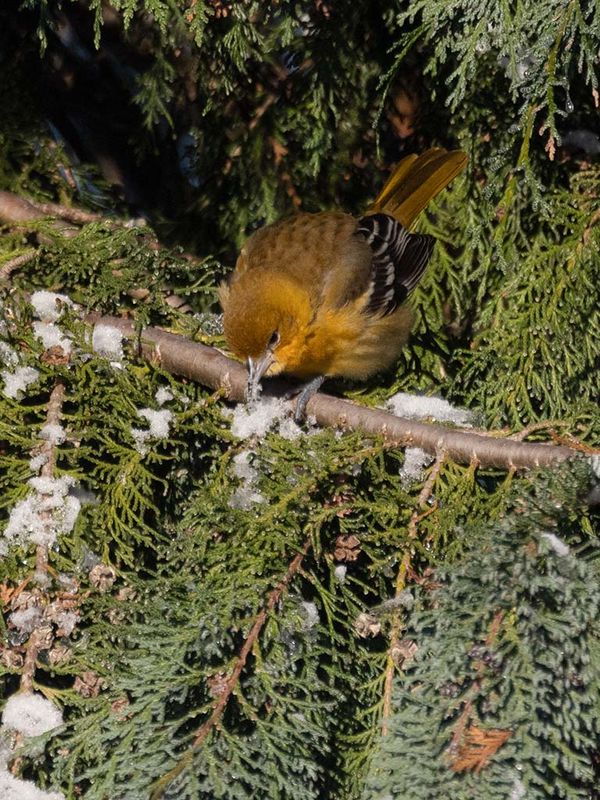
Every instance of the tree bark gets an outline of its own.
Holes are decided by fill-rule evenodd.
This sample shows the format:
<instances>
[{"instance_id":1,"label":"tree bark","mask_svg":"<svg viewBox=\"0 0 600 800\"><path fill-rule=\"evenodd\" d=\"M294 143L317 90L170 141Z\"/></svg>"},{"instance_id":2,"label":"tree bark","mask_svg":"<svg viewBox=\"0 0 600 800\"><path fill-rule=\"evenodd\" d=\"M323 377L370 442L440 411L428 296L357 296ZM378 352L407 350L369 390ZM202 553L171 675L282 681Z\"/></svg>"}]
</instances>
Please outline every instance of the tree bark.
<instances>
[{"instance_id":1,"label":"tree bark","mask_svg":"<svg viewBox=\"0 0 600 800\"><path fill-rule=\"evenodd\" d=\"M433 455L445 450L450 458L458 463L469 464L474 460L484 467L519 470L554 464L580 455L579 451L566 446L542 443L532 443L500 438L481 432L453 428L401 418L383 410L370 408L323 393L318 393L308 402L307 415L315 417L318 425L382 436L387 442L403 447L418 447ZM213 389L222 391L227 401L244 402L248 371L242 364L227 357L216 349L150 326L144 330L139 340L142 355L172 373L187 377ZM126 338L132 339L136 336L132 322L121 318L90 316L89 321L118 328ZM264 395L281 397L294 385L283 381L267 381ZM295 399L290 405L294 409Z\"/></svg>"}]
</instances>

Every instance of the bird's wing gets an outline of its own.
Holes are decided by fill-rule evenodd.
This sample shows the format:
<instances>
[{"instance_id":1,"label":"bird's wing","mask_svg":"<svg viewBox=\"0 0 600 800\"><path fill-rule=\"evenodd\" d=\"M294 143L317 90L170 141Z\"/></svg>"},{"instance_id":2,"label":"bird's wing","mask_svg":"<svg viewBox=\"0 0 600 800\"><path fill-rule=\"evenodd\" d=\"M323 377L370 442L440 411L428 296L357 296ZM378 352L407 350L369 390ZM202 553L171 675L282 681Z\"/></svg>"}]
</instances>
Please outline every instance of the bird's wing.
<instances>
[{"instance_id":1,"label":"bird's wing","mask_svg":"<svg viewBox=\"0 0 600 800\"><path fill-rule=\"evenodd\" d=\"M445 188L467 163L467 156L460 151L449 151L439 148L432 148L419 156L409 155L399 163L368 211L358 222L357 235L365 240L372 253L372 260L369 283L364 295L364 309L366 313L382 316L392 313L408 296L423 275L432 253L434 241L430 236L409 233L409 229L417 216L432 198Z\"/></svg>"},{"instance_id":2,"label":"bird's wing","mask_svg":"<svg viewBox=\"0 0 600 800\"><path fill-rule=\"evenodd\" d=\"M386 214L379 213L365 216L358 221L357 236L365 239L372 253L371 273L369 285L364 296L364 313L382 316L392 313L408 296L415 287L423 274L433 251L434 241L433 237L422 234L409 233L406 228L392 217Z\"/></svg>"},{"instance_id":3,"label":"bird's wing","mask_svg":"<svg viewBox=\"0 0 600 800\"><path fill-rule=\"evenodd\" d=\"M410 228L415 219L433 197L443 190L466 165L468 156L461 151L447 151L441 148L432 148L419 156L409 155L400 162L367 212L368 214L380 212L390 215L407 228Z\"/></svg>"}]
</instances>

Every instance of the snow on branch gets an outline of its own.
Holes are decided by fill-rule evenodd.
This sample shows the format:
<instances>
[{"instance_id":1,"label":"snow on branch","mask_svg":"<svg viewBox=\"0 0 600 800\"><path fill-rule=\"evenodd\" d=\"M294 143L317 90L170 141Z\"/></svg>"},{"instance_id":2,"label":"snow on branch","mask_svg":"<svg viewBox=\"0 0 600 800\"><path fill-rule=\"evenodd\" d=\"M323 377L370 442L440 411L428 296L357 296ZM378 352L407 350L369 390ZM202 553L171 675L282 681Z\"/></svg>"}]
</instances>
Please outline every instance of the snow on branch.
<instances>
[{"instance_id":1,"label":"snow on branch","mask_svg":"<svg viewBox=\"0 0 600 800\"><path fill-rule=\"evenodd\" d=\"M399 417L384 410L368 408L344 399L318 392L309 402L307 412L319 425L383 436L389 443L404 447L417 447L433 455L443 450L456 463L468 464L474 461L482 466L504 469L524 469L551 465L579 455L578 450L562 445L525 442L503 438L472 430L461 430ZM137 340L141 355L172 373L187 377L222 393L227 400L239 402L244 400L248 374L242 364L229 358L216 349L154 327L147 327L138 338L131 321L115 317L100 317L92 315L88 318L91 323L108 325L121 331L124 337ZM290 384L280 380L267 381L264 395L281 397L289 390Z\"/></svg>"}]
</instances>

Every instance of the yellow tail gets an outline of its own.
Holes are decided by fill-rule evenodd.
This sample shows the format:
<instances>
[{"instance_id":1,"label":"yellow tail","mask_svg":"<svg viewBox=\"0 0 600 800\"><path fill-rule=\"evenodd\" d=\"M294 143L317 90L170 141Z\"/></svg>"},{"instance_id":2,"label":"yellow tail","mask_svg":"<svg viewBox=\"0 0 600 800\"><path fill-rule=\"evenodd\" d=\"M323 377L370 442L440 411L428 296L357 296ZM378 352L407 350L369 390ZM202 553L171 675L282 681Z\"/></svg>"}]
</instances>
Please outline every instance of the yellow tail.
<instances>
[{"instance_id":1,"label":"yellow tail","mask_svg":"<svg viewBox=\"0 0 600 800\"><path fill-rule=\"evenodd\" d=\"M407 228L411 226L418 215L426 206L430 200L446 187L465 166L467 162L467 155L461 151L447 151L441 148L432 148L418 156L413 154L402 159L367 212L372 213L381 212L391 215Z\"/></svg>"}]
</instances>

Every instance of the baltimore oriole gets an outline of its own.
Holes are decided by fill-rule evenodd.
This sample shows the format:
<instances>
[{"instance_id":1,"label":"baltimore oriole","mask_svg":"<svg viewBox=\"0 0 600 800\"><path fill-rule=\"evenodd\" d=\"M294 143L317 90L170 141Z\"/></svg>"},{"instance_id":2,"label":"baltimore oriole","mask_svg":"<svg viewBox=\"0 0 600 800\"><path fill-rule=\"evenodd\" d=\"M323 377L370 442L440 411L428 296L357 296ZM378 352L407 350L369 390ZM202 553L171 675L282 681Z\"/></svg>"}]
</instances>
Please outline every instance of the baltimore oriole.
<instances>
[{"instance_id":1,"label":"baltimore oriole","mask_svg":"<svg viewBox=\"0 0 600 800\"><path fill-rule=\"evenodd\" d=\"M287 373L307 381L298 401L296 415L302 417L309 399L329 375L363 379L393 363L409 336L414 314L404 302L423 274L435 244L431 236L407 232L419 212L464 168L467 158L463 152L431 149L418 156L410 155L400 162L366 214L358 219L342 212L300 213L258 230L246 242L239 255L231 280L220 287L226 341L234 354L248 362L248 397L257 398L262 377Z\"/></svg>"}]
</instances>

